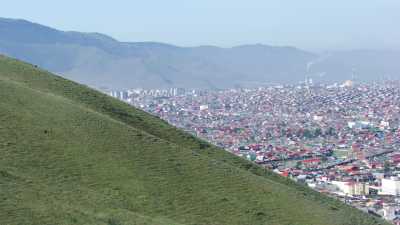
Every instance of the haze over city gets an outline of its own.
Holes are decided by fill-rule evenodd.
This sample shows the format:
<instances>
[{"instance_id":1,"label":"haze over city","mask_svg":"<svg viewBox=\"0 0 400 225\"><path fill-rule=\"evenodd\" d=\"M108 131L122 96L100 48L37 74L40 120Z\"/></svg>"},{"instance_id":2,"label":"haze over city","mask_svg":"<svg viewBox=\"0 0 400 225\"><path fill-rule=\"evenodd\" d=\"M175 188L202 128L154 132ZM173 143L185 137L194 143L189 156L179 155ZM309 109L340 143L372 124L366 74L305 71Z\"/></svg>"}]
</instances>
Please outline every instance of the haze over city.
<instances>
[{"instance_id":1,"label":"haze over city","mask_svg":"<svg viewBox=\"0 0 400 225\"><path fill-rule=\"evenodd\" d=\"M312 51L355 49L400 49L400 31L397 27L400 20L400 2L395 0L380 0L366 1L360 0L348 1L344 0L330 1L307 0L303 1L267 1L255 0L250 2L221 0L187 1L182 0L160 1L155 0L143 1L129 1L125 0L107 1L80 1L76 0L66 1L55 1L47 0L29 1L18 0L3 2L0 11L0 16L12 18L21 18L65 30L105 33L122 41L136 42L141 41L153 41L174 44L180 46L215 45L223 47L230 47L239 45L260 43L273 45L294 46Z\"/></svg>"}]
</instances>

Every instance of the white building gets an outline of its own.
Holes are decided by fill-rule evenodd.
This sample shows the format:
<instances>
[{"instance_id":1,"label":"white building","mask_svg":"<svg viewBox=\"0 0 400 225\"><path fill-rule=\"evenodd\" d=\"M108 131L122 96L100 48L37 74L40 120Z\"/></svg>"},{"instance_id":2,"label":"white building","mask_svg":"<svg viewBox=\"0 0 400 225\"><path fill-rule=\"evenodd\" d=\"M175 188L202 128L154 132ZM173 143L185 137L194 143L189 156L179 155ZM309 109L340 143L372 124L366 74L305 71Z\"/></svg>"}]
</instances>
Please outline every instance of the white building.
<instances>
[{"instance_id":1,"label":"white building","mask_svg":"<svg viewBox=\"0 0 400 225\"><path fill-rule=\"evenodd\" d=\"M389 178L383 178L382 181L381 193L379 194L386 195L400 195L400 181L399 177L391 177Z\"/></svg>"},{"instance_id":2,"label":"white building","mask_svg":"<svg viewBox=\"0 0 400 225\"><path fill-rule=\"evenodd\" d=\"M332 181L332 184L337 186L340 191L345 194L350 195L365 195L369 194L369 186L367 183L359 182L355 182L349 181L351 182L339 181Z\"/></svg>"},{"instance_id":3,"label":"white building","mask_svg":"<svg viewBox=\"0 0 400 225\"><path fill-rule=\"evenodd\" d=\"M323 120L323 116L319 115L314 115L313 118L315 121L321 122Z\"/></svg>"},{"instance_id":4,"label":"white building","mask_svg":"<svg viewBox=\"0 0 400 225\"><path fill-rule=\"evenodd\" d=\"M209 108L208 105L200 105L200 109L201 111L206 110Z\"/></svg>"},{"instance_id":5,"label":"white building","mask_svg":"<svg viewBox=\"0 0 400 225\"><path fill-rule=\"evenodd\" d=\"M383 215L383 218L390 221L396 218L395 212L395 208L396 209L394 205L386 204L384 202L382 211Z\"/></svg>"}]
</instances>

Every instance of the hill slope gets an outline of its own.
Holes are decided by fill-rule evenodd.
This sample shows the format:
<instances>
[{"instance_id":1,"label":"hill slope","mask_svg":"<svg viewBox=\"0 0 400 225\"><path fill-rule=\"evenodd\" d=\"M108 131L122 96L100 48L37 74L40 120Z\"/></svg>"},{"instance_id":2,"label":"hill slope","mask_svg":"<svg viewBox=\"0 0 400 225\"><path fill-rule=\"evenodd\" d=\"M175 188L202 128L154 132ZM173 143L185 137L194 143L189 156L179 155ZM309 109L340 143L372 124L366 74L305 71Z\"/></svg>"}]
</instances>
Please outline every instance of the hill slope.
<instances>
[{"instance_id":1,"label":"hill slope","mask_svg":"<svg viewBox=\"0 0 400 225\"><path fill-rule=\"evenodd\" d=\"M0 57L0 217L0 224L105 224L109 225L146 224L153 225L218 224L284 224L310 225L319 224L330 225L383 224L383 222L283 178L195 138L172 127L160 120L143 112L83 86L53 75L24 63L4 57Z\"/></svg>"}]
</instances>

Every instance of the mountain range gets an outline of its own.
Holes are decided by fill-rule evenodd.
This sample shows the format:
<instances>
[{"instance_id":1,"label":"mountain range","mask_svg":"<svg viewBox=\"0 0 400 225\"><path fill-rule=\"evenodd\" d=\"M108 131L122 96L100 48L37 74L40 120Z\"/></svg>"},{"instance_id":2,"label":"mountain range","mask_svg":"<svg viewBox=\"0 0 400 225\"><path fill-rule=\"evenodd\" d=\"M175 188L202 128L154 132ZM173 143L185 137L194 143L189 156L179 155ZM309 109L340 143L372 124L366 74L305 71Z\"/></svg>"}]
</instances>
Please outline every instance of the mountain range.
<instances>
[{"instance_id":1,"label":"mountain range","mask_svg":"<svg viewBox=\"0 0 400 225\"><path fill-rule=\"evenodd\" d=\"M341 82L347 79L357 79L363 81L379 80L385 77L395 79L400 78L400 65L397 61L400 57L400 51L368 50L359 50L318 53L309 52L293 47L279 47L259 44L251 45L245 45L229 48L222 48L214 46L182 47L162 43L148 42L120 42L106 35L97 33L66 32L24 20L0 18L0 53L34 64L64 77L93 87L114 89L137 88L160 88L177 87L209 89L240 87L251 87L276 83L296 83L302 81L307 77L316 81L327 82Z\"/></svg>"}]
</instances>

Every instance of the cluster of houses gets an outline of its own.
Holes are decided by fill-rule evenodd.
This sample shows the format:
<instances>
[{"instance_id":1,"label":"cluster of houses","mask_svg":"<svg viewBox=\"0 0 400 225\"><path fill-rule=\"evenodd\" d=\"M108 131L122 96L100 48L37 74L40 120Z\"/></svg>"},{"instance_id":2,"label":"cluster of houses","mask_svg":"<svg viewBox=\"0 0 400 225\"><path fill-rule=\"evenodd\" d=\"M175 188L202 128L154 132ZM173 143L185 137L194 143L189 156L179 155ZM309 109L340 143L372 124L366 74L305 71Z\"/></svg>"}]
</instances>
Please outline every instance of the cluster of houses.
<instances>
[{"instance_id":1,"label":"cluster of houses","mask_svg":"<svg viewBox=\"0 0 400 225\"><path fill-rule=\"evenodd\" d=\"M303 183L321 192L326 193L365 211L389 220L395 223L400 222L400 153L399 149L400 139L400 86L399 82L365 84L356 84L348 81L341 85L304 85L273 86L250 89L235 89L212 91L182 91L174 94L156 95L141 91L128 94L124 100L167 121L172 124L213 143L239 156L249 159L282 175Z\"/></svg>"}]
</instances>

